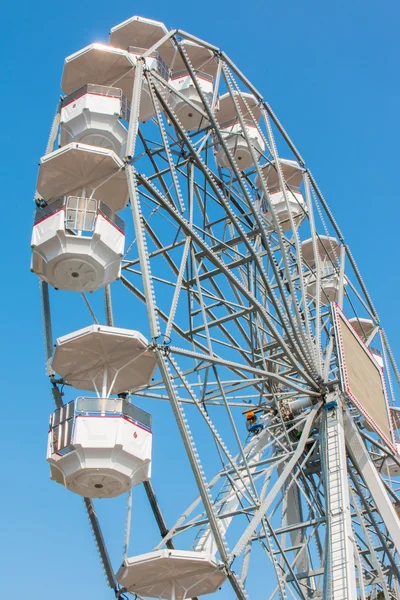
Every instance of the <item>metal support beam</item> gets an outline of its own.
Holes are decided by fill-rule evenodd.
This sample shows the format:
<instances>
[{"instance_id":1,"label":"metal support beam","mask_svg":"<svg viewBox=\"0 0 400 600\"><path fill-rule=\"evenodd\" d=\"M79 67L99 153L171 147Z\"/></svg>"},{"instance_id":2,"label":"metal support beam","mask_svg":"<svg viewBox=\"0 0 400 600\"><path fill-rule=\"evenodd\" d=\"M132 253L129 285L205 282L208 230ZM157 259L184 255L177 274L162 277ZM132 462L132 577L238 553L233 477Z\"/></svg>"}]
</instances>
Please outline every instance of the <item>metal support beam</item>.
<instances>
[{"instance_id":1,"label":"metal support beam","mask_svg":"<svg viewBox=\"0 0 400 600\"><path fill-rule=\"evenodd\" d=\"M352 529L348 483L347 462L343 421L343 411L340 397L337 391L327 395L327 403L337 404L329 409L324 407L322 411L320 429L321 465L325 487L327 523L325 546L325 561L324 600L357 600L354 554L354 541Z\"/></svg>"},{"instance_id":2,"label":"metal support beam","mask_svg":"<svg viewBox=\"0 0 400 600\"><path fill-rule=\"evenodd\" d=\"M313 407L308 416L300 439L296 450L286 464L276 482L264 501L263 501L233 550L231 554L232 559L236 556L240 555L245 548L265 514L277 495L284 485L301 456L305 448L309 434L317 413L320 408L321 404L319 403Z\"/></svg>"},{"instance_id":3,"label":"metal support beam","mask_svg":"<svg viewBox=\"0 0 400 600\"><path fill-rule=\"evenodd\" d=\"M113 589L117 595L118 587L109 556L99 524L96 512L94 507L93 502L90 498L83 498L84 502L95 539L96 543L109 587Z\"/></svg>"},{"instance_id":4,"label":"metal support beam","mask_svg":"<svg viewBox=\"0 0 400 600\"><path fill-rule=\"evenodd\" d=\"M400 552L400 522L398 517L380 476L373 463L365 445L352 418L345 412L344 422L347 448L353 462L360 472L373 497L381 517L391 537L397 552Z\"/></svg>"}]
</instances>

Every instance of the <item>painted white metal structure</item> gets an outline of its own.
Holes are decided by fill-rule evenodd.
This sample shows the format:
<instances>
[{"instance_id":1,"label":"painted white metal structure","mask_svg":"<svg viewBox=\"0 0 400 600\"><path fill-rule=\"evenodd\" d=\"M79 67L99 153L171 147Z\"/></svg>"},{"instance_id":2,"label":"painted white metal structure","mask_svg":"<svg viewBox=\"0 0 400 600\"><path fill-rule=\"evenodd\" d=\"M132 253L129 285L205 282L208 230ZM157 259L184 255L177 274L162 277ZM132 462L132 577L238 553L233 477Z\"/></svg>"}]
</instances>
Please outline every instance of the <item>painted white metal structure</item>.
<instances>
[{"instance_id":1,"label":"painted white metal structure","mask_svg":"<svg viewBox=\"0 0 400 600\"><path fill-rule=\"evenodd\" d=\"M325 305L338 300L340 285L344 286L347 285L346 279L342 277L342 285L338 266L339 250L340 244L336 238L327 236L319 236L317 243L311 238L302 242L301 247L304 260L309 268L310 272L306 279L308 297L315 299L319 292L319 288L321 288L321 302ZM318 269L318 275L314 272ZM315 253L315 246L317 249Z\"/></svg>"},{"instance_id":2,"label":"painted white metal structure","mask_svg":"<svg viewBox=\"0 0 400 600\"><path fill-rule=\"evenodd\" d=\"M305 161L269 105L222 50L187 33L136 16L111 29L110 44L93 44L66 59L61 87L66 95L76 94L77 113L68 112L69 100L63 100L54 120L45 156L40 161L33 265L41 280L48 371L57 408L51 419L48 453L53 478L84 497L85 504L109 584L117 598L132 596L186 600L214 592L222 585L221 598L359 600L400 598L400 551L398 418L393 406L400 376L384 330L348 245ZM142 482L152 511L139 515L141 525L154 515L159 533L156 540L129 538L133 494L128 495L128 522L122 566L116 576L91 498L117 495ZM120 211L126 227L127 248L121 262L101 258L85 228L70 230L67 221L51 215L53 204L71 196L105 202L113 213ZM131 395L153 415L153 424L180 436L179 452L169 438L150 475L151 438L139 448L131 441L135 434L152 436L131 402ZM80 259L92 255L91 270L102 270L96 284L73 284L75 265L62 267L61 286L50 273L50 264L71 256L79 245ZM361 389L373 404L368 381L374 384L383 407L384 435L368 413ZM168 476L168 489L162 489L163 502L168 502L168 527L153 490ZM62 401L69 388L92 390L98 398ZM69 322L83 323L88 310L95 325L62 337ZM68 295L68 312L51 286L83 292ZM102 252L123 253L101 236ZM340 334L338 318L350 318L345 340ZM114 328L114 312L120 324L128 324L141 332ZM369 351L381 357L381 370L372 359ZM167 404L161 420L157 410L161 401ZM173 486L183 485L184 494L176 494ZM183 448L188 460L178 462ZM348 343L356 353L342 351ZM53 331L57 340L53 359ZM58 222L46 229L49 218ZM100 98L89 98L97 88Z\"/></svg>"},{"instance_id":3,"label":"painted white metal structure","mask_svg":"<svg viewBox=\"0 0 400 600\"><path fill-rule=\"evenodd\" d=\"M183 126L187 131L197 130L209 126L210 122L204 114L203 103L192 78L185 63L179 54L174 61L174 67L171 74L170 83L179 95L175 92L171 92L171 104L176 115ZM213 82L217 72L217 64L211 51L204 47L193 42L184 40L182 44L187 57L187 61L191 64L196 75L197 83L208 103L212 106L214 87Z\"/></svg>"},{"instance_id":4,"label":"painted white metal structure","mask_svg":"<svg viewBox=\"0 0 400 600\"><path fill-rule=\"evenodd\" d=\"M113 150L120 157L125 157L126 151L127 127L123 124L122 119L127 120L127 100L121 89L90 84L84 86L62 100L60 115L60 124L61 128L60 145L64 146L72 142L79 142L89 145L103 147Z\"/></svg>"},{"instance_id":5,"label":"painted white metal structure","mask_svg":"<svg viewBox=\"0 0 400 600\"><path fill-rule=\"evenodd\" d=\"M33 229L31 243L32 251L32 270L53 287L57 289L84 292L92 292L118 279L121 272L121 259L123 255L125 242L124 223L103 203L93 199L68 196L49 203L45 209L38 209Z\"/></svg>"},{"instance_id":6,"label":"painted white metal structure","mask_svg":"<svg viewBox=\"0 0 400 600\"><path fill-rule=\"evenodd\" d=\"M151 421L147 414L120 398L80 398L56 410L51 419L47 451L47 459L50 464L51 478L81 496L92 498L112 498L130 490L134 486L150 479L151 470L152 433L150 429Z\"/></svg>"},{"instance_id":7,"label":"painted white metal structure","mask_svg":"<svg viewBox=\"0 0 400 600\"><path fill-rule=\"evenodd\" d=\"M280 163L282 174L287 185L286 193L281 187L277 170L273 162L265 164L262 168L263 176L268 188L268 197L263 198L263 209L265 213L265 218L269 222L271 227L274 228L273 215L269 209L268 203L273 204L279 224L284 232L290 230L293 225L298 228L306 216L306 205L301 188L303 181L303 170L300 166L297 161L280 159ZM255 182L262 192L262 185L261 178L257 176Z\"/></svg>"},{"instance_id":8,"label":"painted white metal structure","mask_svg":"<svg viewBox=\"0 0 400 600\"><path fill-rule=\"evenodd\" d=\"M255 97L248 93L244 93L240 94L237 90L233 90L232 94L228 92L220 97L219 102L219 106L215 113L215 117L221 128L221 133L224 143L216 154L216 162L221 167L232 169L233 167L225 149L226 147L229 153L237 163L240 170L244 170L248 169L254 165L254 160L258 161L264 150L264 141L262 136L258 129L257 124L261 117L261 112ZM239 116L239 111L241 114L241 119Z\"/></svg>"},{"instance_id":9,"label":"painted white metal structure","mask_svg":"<svg viewBox=\"0 0 400 600\"><path fill-rule=\"evenodd\" d=\"M122 398L109 398L112 393L116 394L148 385L155 370L155 360L146 339L139 332L107 326L92 325L57 339L51 366L52 370L62 376L64 382L78 389L96 391L98 398L80 398L57 409L51 419L48 441L47 459L50 463L52 478L66 486L70 490L86 497L110 498L128 491L131 487L149 479L152 441L150 416Z\"/></svg>"}]
</instances>

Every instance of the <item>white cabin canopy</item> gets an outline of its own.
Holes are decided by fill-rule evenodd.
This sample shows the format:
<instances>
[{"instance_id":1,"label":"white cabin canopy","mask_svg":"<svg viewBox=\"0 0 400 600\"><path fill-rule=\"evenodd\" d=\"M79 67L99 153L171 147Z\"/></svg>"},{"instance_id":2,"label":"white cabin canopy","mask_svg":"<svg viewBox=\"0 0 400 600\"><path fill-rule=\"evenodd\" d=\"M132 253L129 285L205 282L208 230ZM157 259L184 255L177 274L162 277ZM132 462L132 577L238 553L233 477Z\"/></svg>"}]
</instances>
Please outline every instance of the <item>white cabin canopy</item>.
<instances>
[{"instance_id":1,"label":"white cabin canopy","mask_svg":"<svg viewBox=\"0 0 400 600\"><path fill-rule=\"evenodd\" d=\"M279 163L281 167L282 173L286 184L295 187L300 187L303 175L303 170L300 166L297 161L286 159L279 159ZM275 161L270 162L261 167L269 190L280 185L279 178L275 165ZM260 188L260 185L257 177L256 185Z\"/></svg>"},{"instance_id":2,"label":"white cabin canopy","mask_svg":"<svg viewBox=\"0 0 400 600\"><path fill-rule=\"evenodd\" d=\"M199 596L216 592L226 579L226 574L221 565L213 556L206 552L202 552L175 550L160 550L126 559L117 574L117 578L120 584L128 590L141 596L169 600L188 600L195 596Z\"/></svg>"},{"instance_id":3,"label":"white cabin canopy","mask_svg":"<svg viewBox=\"0 0 400 600\"><path fill-rule=\"evenodd\" d=\"M71 143L46 155L41 158L37 186L38 193L48 201L63 195L92 196L99 200L103 200L114 212L124 209L128 202L128 190L125 172L123 170L124 163L113 151L105 148L78 143Z\"/></svg>"},{"instance_id":4,"label":"white cabin canopy","mask_svg":"<svg viewBox=\"0 0 400 600\"><path fill-rule=\"evenodd\" d=\"M210 50L189 40L183 40L180 44L181 47L187 55L194 70L202 72L214 77L216 76L218 66L213 54ZM179 72L186 71L187 69L185 63L178 51L174 58L171 66L172 72L172 76Z\"/></svg>"},{"instance_id":5,"label":"white cabin canopy","mask_svg":"<svg viewBox=\"0 0 400 600\"><path fill-rule=\"evenodd\" d=\"M114 47L126 49L131 46L146 50L151 48L167 34L168 30L165 25L161 22L137 16L134 16L114 27L110 30L109 44ZM168 66L170 65L174 55L175 50L171 40L167 40L159 47L156 50Z\"/></svg>"},{"instance_id":6,"label":"white cabin canopy","mask_svg":"<svg viewBox=\"0 0 400 600\"><path fill-rule=\"evenodd\" d=\"M115 48L102 44L95 43L88 46L67 57L65 61L61 84L61 87L65 94L70 94L82 86L90 83L93 84L111 86L122 89L125 95L130 98L132 94L136 58L124 50L119 48Z\"/></svg>"},{"instance_id":7,"label":"white cabin canopy","mask_svg":"<svg viewBox=\"0 0 400 600\"><path fill-rule=\"evenodd\" d=\"M249 122L254 120L257 124L261 117L261 111L258 101L253 94L242 92L240 95L238 92L234 92L234 96L238 103L244 119L249 121ZM222 127L226 124L239 119L234 101L229 92L220 97L219 102L219 109L215 115L218 122ZM254 123L253 127L257 127Z\"/></svg>"},{"instance_id":8,"label":"white cabin canopy","mask_svg":"<svg viewBox=\"0 0 400 600\"><path fill-rule=\"evenodd\" d=\"M156 365L154 355L148 348L148 341L139 331L117 328L95 324L71 333L57 339L52 364L54 371L60 374L66 382L78 389L85 390L92 390L103 396L107 396L124 392L144 386L149 382L154 373Z\"/></svg>"},{"instance_id":9,"label":"white cabin canopy","mask_svg":"<svg viewBox=\"0 0 400 600\"><path fill-rule=\"evenodd\" d=\"M324 262L336 263L339 258L339 249L340 245L337 239L334 237L323 235L319 235L317 241L317 250L321 261ZM314 268L316 264L316 260L314 252L313 241L311 238L306 240L301 244L303 257L309 267Z\"/></svg>"},{"instance_id":10,"label":"white cabin canopy","mask_svg":"<svg viewBox=\"0 0 400 600\"><path fill-rule=\"evenodd\" d=\"M365 318L359 317L355 317L350 319L349 318L349 322L353 328L359 336L363 341L367 340L370 336L375 328L376 327L372 319Z\"/></svg>"}]
</instances>

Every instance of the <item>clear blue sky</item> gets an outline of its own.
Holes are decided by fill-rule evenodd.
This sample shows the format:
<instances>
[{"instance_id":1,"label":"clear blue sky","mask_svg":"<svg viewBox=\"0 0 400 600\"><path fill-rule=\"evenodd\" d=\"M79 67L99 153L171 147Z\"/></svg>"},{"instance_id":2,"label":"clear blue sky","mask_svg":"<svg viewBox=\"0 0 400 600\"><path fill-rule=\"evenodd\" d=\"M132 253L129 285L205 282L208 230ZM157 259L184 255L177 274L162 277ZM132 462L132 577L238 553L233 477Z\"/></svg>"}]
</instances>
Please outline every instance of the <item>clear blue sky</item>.
<instances>
[{"instance_id":1,"label":"clear blue sky","mask_svg":"<svg viewBox=\"0 0 400 600\"><path fill-rule=\"evenodd\" d=\"M352 249L397 354L400 349L398 311L398 231L399 211L397 177L399 161L400 51L400 8L396 0L337 0L333 2L287 0L283 2L222 0L122 3L88 0L63 3L46 0L12 2L6 0L2 7L2 34L1 155L3 290L0 298L3 316L1 362L3 373L3 416L1 420L2 478L0 498L1 532L1 567L0 596L48 600L110 599L112 595L105 585L80 499L49 481L45 453L48 415L52 406L45 374L42 331L37 279L29 271L32 204L38 161L46 145L49 127L60 91L59 86L64 57L94 41L107 41L108 29L136 13L165 22L166 26L184 29L224 49L271 104L314 173ZM123 502L114 503L115 513L105 515L105 532L116 555L122 549ZM136 514L140 514L142 499L138 494ZM158 441L164 431L157 429Z\"/></svg>"}]
</instances>

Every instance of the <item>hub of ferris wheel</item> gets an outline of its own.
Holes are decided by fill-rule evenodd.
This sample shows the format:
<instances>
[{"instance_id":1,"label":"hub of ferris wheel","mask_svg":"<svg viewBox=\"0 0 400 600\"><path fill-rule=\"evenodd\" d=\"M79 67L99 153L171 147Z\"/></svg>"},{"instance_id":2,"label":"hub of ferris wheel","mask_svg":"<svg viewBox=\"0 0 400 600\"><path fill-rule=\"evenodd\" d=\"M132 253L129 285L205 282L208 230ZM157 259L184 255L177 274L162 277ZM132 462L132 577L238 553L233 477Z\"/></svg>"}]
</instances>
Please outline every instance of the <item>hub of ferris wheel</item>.
<instances>
[{"instance_id":1,"label":"hub of ferris wheel","mask_svg":"<svg viewBox=\"0 0 400 600\"><path fill-rule=\"evenodd\" d=\"M52 479L84 499L108 582L116 596L184 600L218 592L222 598L389 599L400 598L399 450L397 431L400 421L394 399L399 373L385 333L353 257L308 167L269 105L224 52L194 36L142 17L134 17L111 29L109 44L94 43L66 58L61 85L64 94L56 112L45 155L40 160L32 241L32 270L41 280L48 372L57 408L50 418L47 454ZM120 568L114 570L92 499L131 495L135 485L144 487L161 536L145 553L129 553L129 526ZM167 525L151 484L168 464L152 461L152 422L157 423L157 401L167 402L189 461L185 484L192 492L190 506L180 505L179 497L164 491L165 501L176 509L175 520ZM65 307L79 325L66 331ZM98 317L98 297L105 306L104 317ZM128 524L133 514L128 500ZM62 402L67 391L73 400Z\"/></svg>"}]
</instances>

